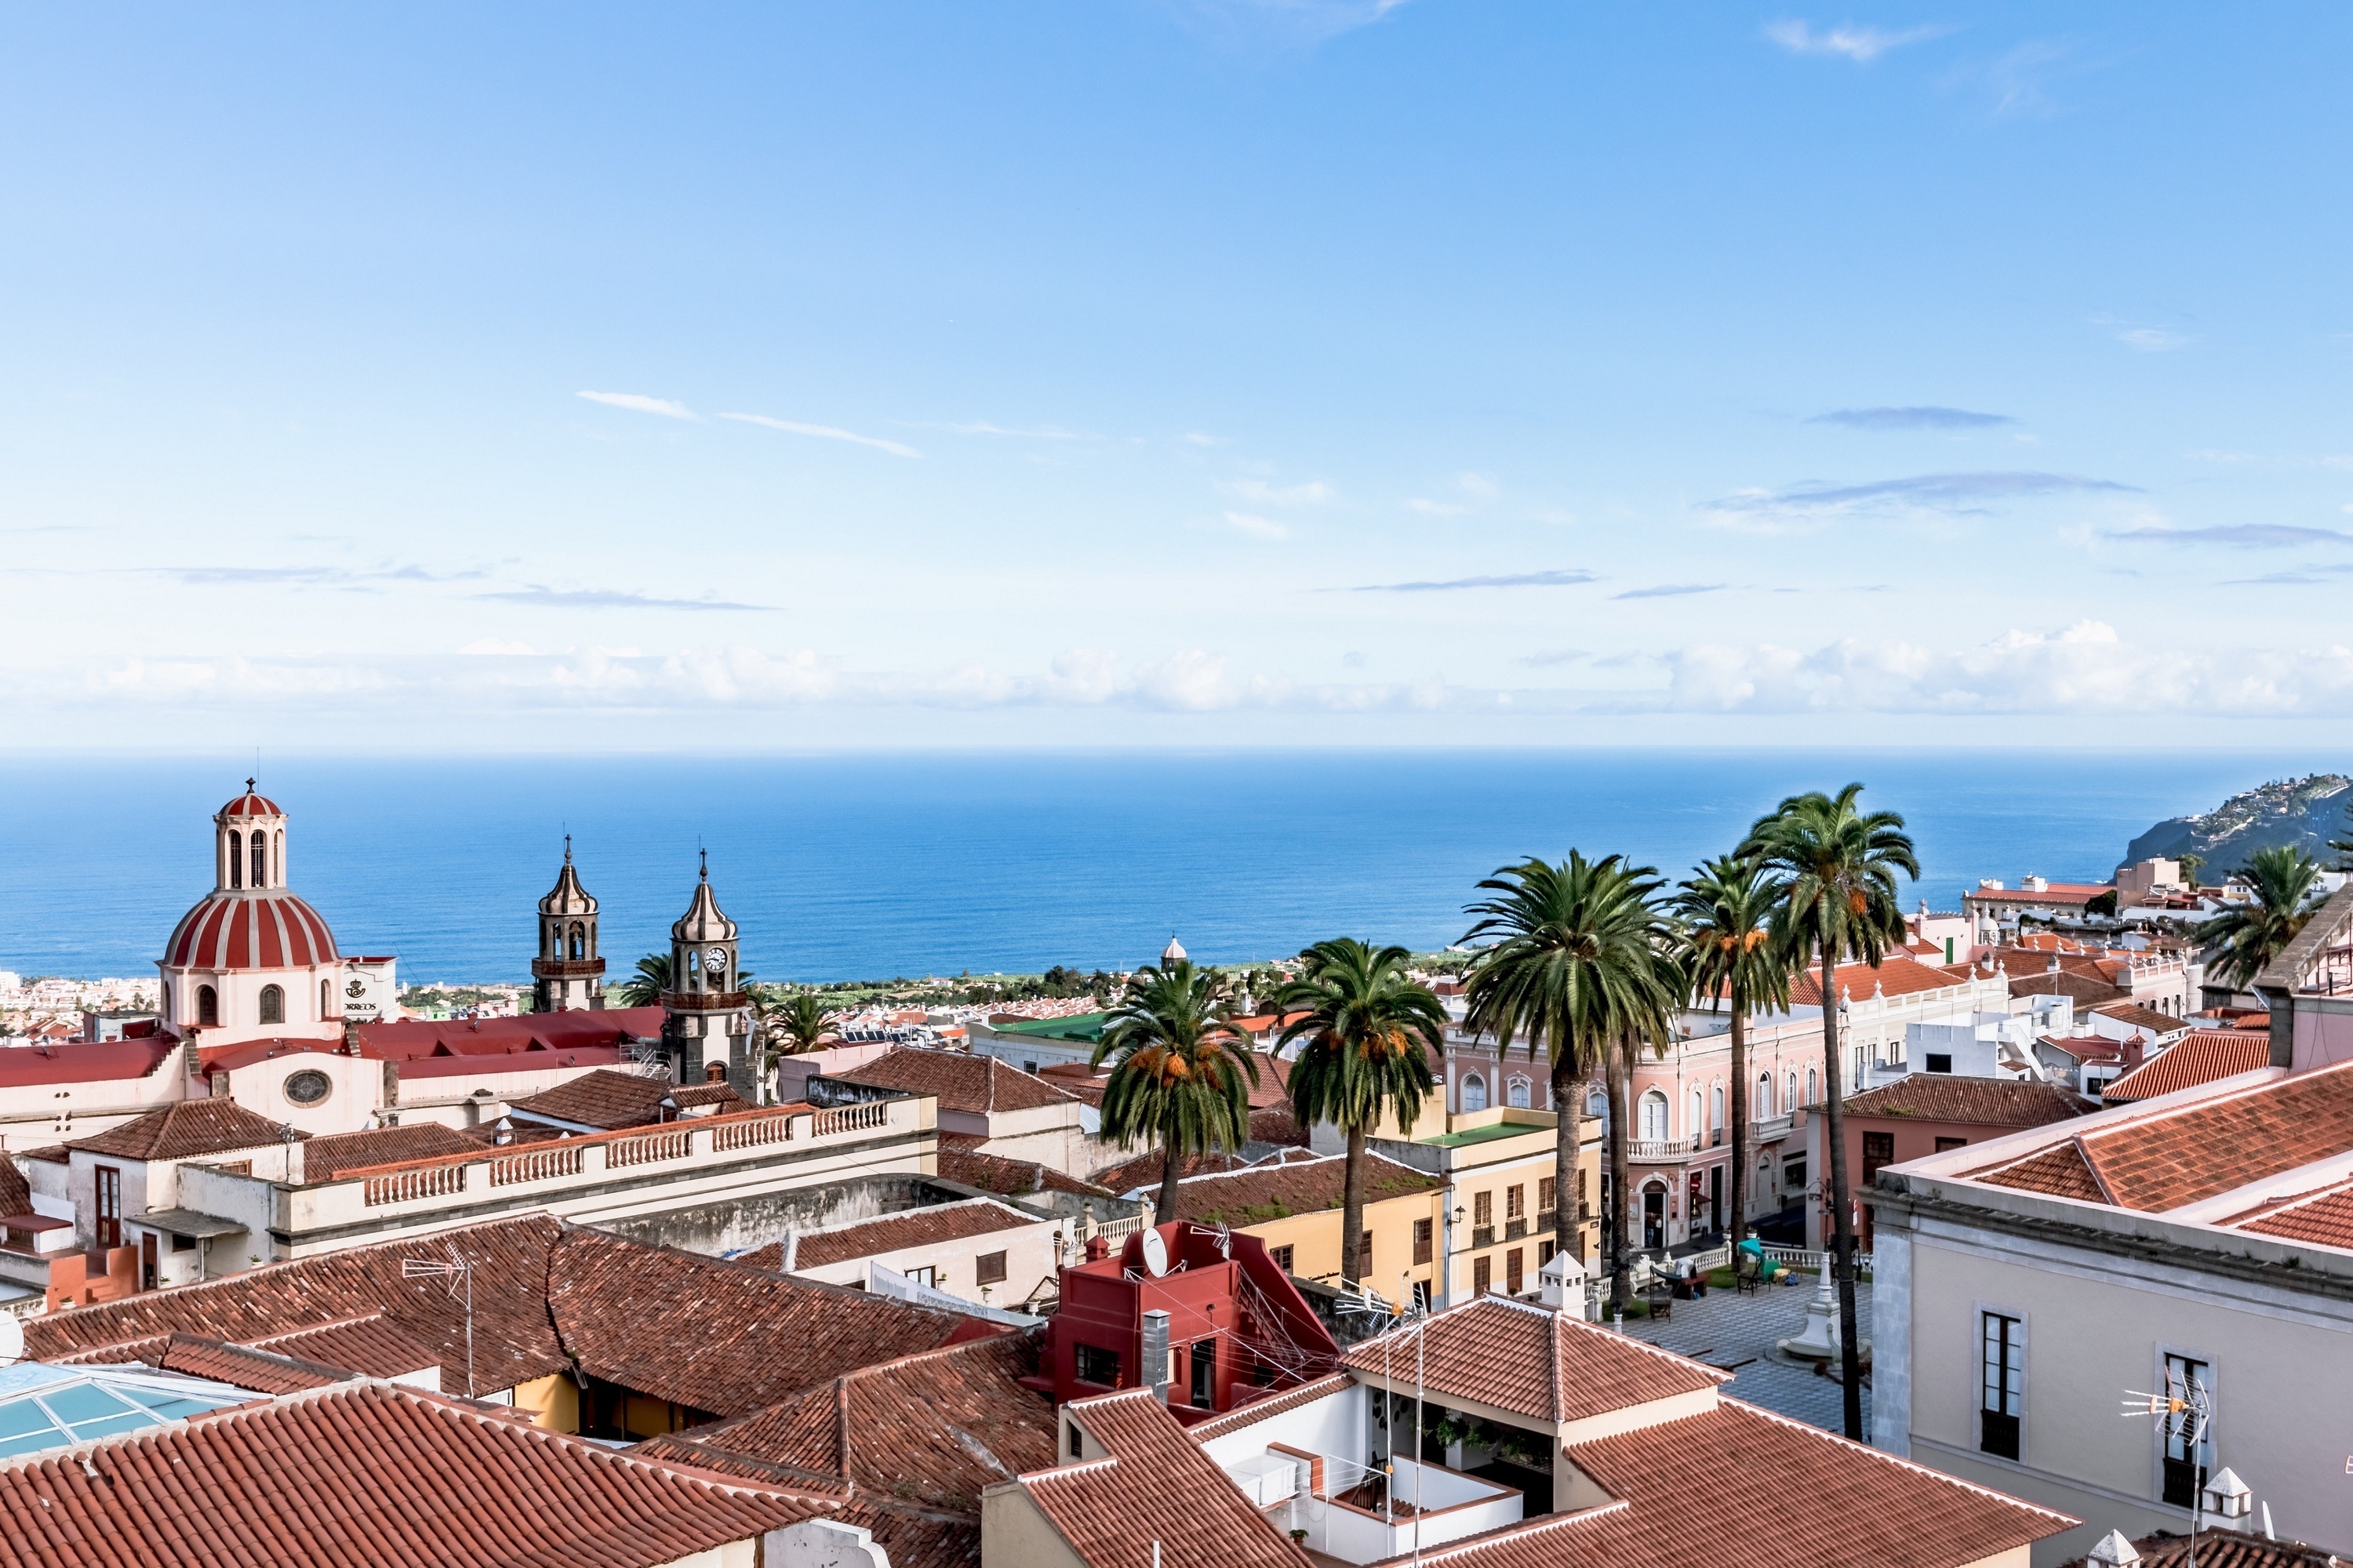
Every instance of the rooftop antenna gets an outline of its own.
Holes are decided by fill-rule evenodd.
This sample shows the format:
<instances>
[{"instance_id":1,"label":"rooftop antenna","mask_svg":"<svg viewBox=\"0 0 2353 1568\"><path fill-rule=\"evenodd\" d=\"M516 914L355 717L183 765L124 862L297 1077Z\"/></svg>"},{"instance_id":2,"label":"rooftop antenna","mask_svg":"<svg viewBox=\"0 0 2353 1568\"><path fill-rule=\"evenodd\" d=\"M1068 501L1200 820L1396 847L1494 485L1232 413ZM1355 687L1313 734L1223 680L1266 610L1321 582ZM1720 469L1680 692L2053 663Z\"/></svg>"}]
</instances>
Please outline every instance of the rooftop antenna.
<instances>
[{"instance_id":1,"label":"rooftop antenna","mask_svg":"<svg viewBox=\"0 0 2353 1568\"><path fill-rule=\"evenodd\" d=\"M467 1397L476 1398L473 1342L473 1298L471 1280L474 1265L461 1255L453 1243L445 1243L446 1258L419 1257L402 1260L401 1274L404 1278L441 1277L448 1281L445 1287L451 1300L462 1299L464 1305L467 1361Z\"/></svg>"},{"instance_id":2,"label":"rooftop antenna","mask_svg":"<svg viewBox=\"0 0 2353 1568\"><path fill-rule=\"evenodd\" d=\"M1401 1274L1400 1301L1392 1305L1368 1286L1360 1284L1353 1290L1341 1291L1336 1308L1342 1315L1388 1318L1399 1327L1412 1329L1416 1353L1416 1389L1414 1429L1415 1537L1412 1561L1418 1568L1421 1562L1422 1513L1420 1446L1425 1403L1426 1326L1431 1313L1413 1290L1410 1279ZM1384 1523L1390 1526L1397 1454L1393 1422L1385 1422L1390 1432L1390 1459L1384 1470ZM1388 1414L1394 1351L1394 1332L1384 1333L1384 1414Z\"/></svg>"},{"instance_id":3,"label":"rooftop antenna","mask_svg":"<svg viewBox=\"0 0 2353 1568\"><path fill-rule=\"evenodd\" d=\"M2155 1420L2158 1429L2182 1438L2189 1458L2193 1485L2190 1510L2190 1527L2185 1568L2196 1568L2197 1536L2202 1518L2205 1478L2198 1461L2211 1425L2212 1404L2201 1379L2186 1375L2179 1376L2168 1372L2166 1392L2158 1394L2127 1390L2121 1414L2126 1419L2147 1418Z\"/></svg>"}]
</instances>

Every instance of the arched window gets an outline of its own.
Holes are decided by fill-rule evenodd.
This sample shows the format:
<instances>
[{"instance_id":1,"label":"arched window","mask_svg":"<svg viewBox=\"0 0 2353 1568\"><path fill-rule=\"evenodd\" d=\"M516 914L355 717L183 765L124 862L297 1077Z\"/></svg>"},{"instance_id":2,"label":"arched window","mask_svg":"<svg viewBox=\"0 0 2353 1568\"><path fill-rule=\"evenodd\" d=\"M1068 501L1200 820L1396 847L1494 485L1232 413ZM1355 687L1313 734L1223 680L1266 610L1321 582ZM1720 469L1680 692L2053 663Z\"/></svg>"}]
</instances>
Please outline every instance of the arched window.
<instances>
[{"instance_id":1,"label":"arched window","mask_svg":"<svg viewBox=\"0 0 2353 1568\"><path fill-rule=\"evenodd\" d=\"M1515 1108L1529 1108L1531 1102L1531 1083L1526 1077L1515 1075L1507 1081L1507 1106Z\"/></svg>"},{"instance_id":2,"label":"arched window","mask_svg":"<svg viewBox=\"0 0 2353 1568\"><path fill-rule=\"evenodd\" d=\"M212 986L201 986L197 992L197 1023L206 1026L216 1026L220 1022L217 993Z\"/></svg>"},{"instance_id":3,"label":"arched window","mask_svg":"<svg viewBox=\"0 0 2353 1568\"><path fill-rule=\"evenodd\" d=\"M254 888L267 887L267 847L266 835L258 832L251 836L250 845L251 858L251 882Z\"/></svg>"},{"instance_id":4,"label":"arched window","mask_svg":"<svg viewBox=\"0 0 2353 1568\"><path fill-rule=\"evenodd\" d=\"M229 885L233 888L241 888L244 885L243 837L239 832L233 830L228 833L228 858Z\"/></svg>"},{"instance_id":5,"label":"arched window","mask_svg":"<svg viewBox=\"0 0 2353 1568\"><path fill-rule=\"evenodd\" d=\"M284 991L279 985L272 984L263 987L259 996L259 1022L266 1024L282 1024L284 1021Z\"/></svg>"},{"instance_id":6,"label":"arched window","mask_svg":"<svg viewBox=\"0 0 2353 1568\"><path fill-rule=\"evenodd\" d=\"M1702 1093L1696 1086L1691 1090L1689 1105L1690 1119L1689 1133L1694 1136L1704 1133L1705 1128L1704 1117L1704 1107Z\"/></svg>"},{"instance_id":7,"label":"arched window","mask_svg":"<svg viewBox=\"0 0 2353 1568\"><path fill-rule=\"evenodd\" d=\"M1484 1077L1475 1072L1464 1075L1461 1085L1461 1099L1462 1111L1467 1113L1487 1109L1488 1089Z\"/></svg>"},{"instance_id":8,"label":"arched window","mask_svg":"<svg viewBox=\"0 0 2353 1568\"><path fill-rule=\"evenodd\" d=\"M1757 1104L1752 1113L1759 1118L1770 1118L1773 1115L1773 1089L1771 1075L1767 1073L1759 1075L1757 1088Z\"/></svg>"},{"instance_id":9,"label":"arched window","mask_svg":"<svg viewBox=\"0 0 2353 1568\"><path fill-rule=\"evenodd\" d=\"M1643 1095L1640 1103L1639 1138L1646 1141L1662 1141L1669 1138L1668 1126L1669 1107L1666 1096L1653 1088Z\"/></svg>"},{"instance_id":10,"label":"arched window","mask_svg":"<svg viewBox=\"0 0 2353 1568\"><path fill-rule=\"evenodd\" d=\"M1800 1106L1798 1075L1795 1070L1789 1070L1787 1079L1787 1097L1784 1109L1792 1112Z\"/></svg>"},{"instance_id":11,"label":"arched window","mask_svg":"<svg viewBox=\"0 0 2353 1568\"><path fill-rule=\"evenodd\" d=\"M1810 1106L1820 1102L1819 1075L1817 1069L1809 1068L1806 1076L1806 1103Z\"/></svg>"},{"instance_id":12,"label":"arched window","mask_svg":"<svg viewBox=\"0 0 2353 1568\"><path fill-rule=\"evenodd\" d=\"M330 1021L333 1015L332 985L331 980L322 980L321 984L319 1016L322 1022Z\"/></svg>"},{"instance_id":13,"label":"arched window","mask_svg":"<svg viewBox=\"0 0 2353 1568\"><path fill-rule=\"evenodd\" d=\"M569 958L574 960L582 959L585 956L585 934L584 927L576 922L571 928L569 946Z\"/></svg>"}]
</instances>

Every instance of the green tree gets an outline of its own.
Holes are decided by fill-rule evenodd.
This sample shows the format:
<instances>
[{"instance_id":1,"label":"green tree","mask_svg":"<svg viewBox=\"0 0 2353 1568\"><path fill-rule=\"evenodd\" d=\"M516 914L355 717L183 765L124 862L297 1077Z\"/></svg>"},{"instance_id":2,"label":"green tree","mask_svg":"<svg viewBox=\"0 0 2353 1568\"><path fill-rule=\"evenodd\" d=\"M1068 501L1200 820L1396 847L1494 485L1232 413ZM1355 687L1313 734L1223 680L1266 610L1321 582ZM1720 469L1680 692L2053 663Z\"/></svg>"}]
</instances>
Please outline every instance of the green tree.
<instances>
[{"instance_id":1,"label":"green tree","mask_svg":"<svg viewBox=\"0 0 2353 1568\"><path fill-rule=\"evenodd\" d=\"M1163 967L1146 965L1132 975L1092 1054L1093 1065L1113 1063L1101 1113L1103 1136L1121 1142L1157 1138L1166 1152L1157 1217L1162 1224L1176 1218L1179 1177L1187 1156L1238 1148L1249 1136L1249 1086L1258 1082L1258 1059L1249 1039L1224 1018L1222 990L1215 974L1180 959Z\"/></svg>"},{"instance_id":2,"label":"green tree","mask_svg":"<svg viewBox=\"0 0 2353 1568\"><path fill-rule=\"evenodd\" d=\"M2256 895L2251 905L2232 907L2207 924L2201 932L2204 960L2236 989L2245 990L2300 931L2308 916L2304 907L2321 869L2316 861L2297 847L2282 845L2258 849L2250 856L2244 873Z\"/></svg>"},{"instance_id":3,"label":"green tree","mask_svg":"<svg viewBox=\"0 0 2353 1568\"><path fill-rule=\"evenodd\" d=\"M1630 866L1619 854L1590 862L1575 850L1558 865L1533 857L1477 885L1496 896L1469 906L1467 912L1480 917L1462 941L1493 938L1494 944L1478 956L1466 982L1467 1028L1475 1036L1493 1035L1501 1054L1520 1037L1547 1053L1551 1065L1551 1098L1556 1116L1556 1214L1562 1212L1573 1192L1579 1144L1579 1087L1599 1065L1610 1085L1609 1157L1612 1214L1607 1222L1614 1298L1622 1308L1628 1298L1624 1213L1628 1188L1624 1062L1629 1042L1662 1025L1673 1005L1657 960L1666 934L1653 897L1662 886L1652 868Z\"/></svg>"},{"instance_id":4,"label":"green tree","mask_svg":"<svg viewBox=\"0 0 2353 1568\"><path fill-rule=\"evenodd\" d=\"M1786 1010L1788 1004L1788 967L1769 941L1775 888L1753 860L1725 854L1697 867L1674 901L1694 1001L1710 1012L1729 1011L1731 1058L1730 1116L1732 1140L1729 1188L1730 1235L1736 1247L1746 1232L1746 1177L1749 1169L1746 1027L1755 1012Z\"/></svg>"},{"instance_id":5,"label":"green tree","mask_svg":"<svg viewBox=\"0 0 2353 1568\"><path fill-rule=\"evenodd\" d=\"M2207 858L2195 853L2187 853L2176 857L2182 876L2189 886L2194 890L2199 885L2199 874Z\"/></svg>"},{"instance_id":6,"label":"green tree","mask_svg":"<svg viewBox=\"0 0 2353 1568\"><path fill-rule=\"evenodd\" d=\"M2340 836L2330 839L2327 847L2336 853L2335 871L2353 871L2353 802L2349 802L2344 809L2344 824L2340 828Z\"/></svg>"},{"instance_id":7,"label":"green tree","mask_svg":"<svg viewBox=\"0 0 2353 1568\"><path fill-rule=\"evenodd\" d=\"M774 1011L771 1022L772 1036L780 1041L776 1055L803 1054L819 1048L819 1044L832 1033L832 1020L839 1010L824 1003L814 991L797 991Z\"/></svg>"},{"instance_id":8,"label":"green tree","mask_svg":"<svg viewBox=\"0 0 2353 1568\"><path fill-rule=\"evenodd\" d=\"M1295 1115L1303 1127L1328 1120L1340 1128L1347 1139L1342 1220L1342 1275L1345 1282L1360 1282L1369 1260L1360 1255L1364 1207L1364 1175L1369 1133L1392 1111L1403 1128L1411 1128L1432 1082L1429 1054L1443 1055L1447 1014L1432 991L1407 976L1409 950L1396 945L1377 949L1353 938L1318 942L1303 954L1302 978L1276 992L1278 1012L1300 1014L1282 1031L1277 1048L1304 1041L1286 1081Z\"/></svg>"},{"instance_id":9,"label":"green tree","mask_svg":"<svg viewBox=\"0 0 2353 1568\"><path fill-rule=\"evenodd\" d=\"M636 962L634 974L617 988L617 999L622 1007L634 1008L659 1004L661 996L670 989L670 960L668 953L649 953Z\"/></svg>"},{"instance_id":10,"label":"green tree","mask_svg":"<svg viewBox=\"0 0 2353 1568\"><path fill-rule=\"evenodd\" d=\"M1778 954L1792 969L1819 961L1825 1068L1826 1133L1830 1154L1830 1208L1834 1225L1833 1264L1841 1319L1844 1430L1850 1439L1863 1441L1855 1282L1855 1234L1842 1122L1837 968L1842 958L1878 967L1889 944L1902 941L1905 925L1896 898L1894 874L1899 869L1917 880L1919 865L1900 814L1862 811L1856 803L1863 786L1853 782L1833 798L1817 791L1789 798L1757 823L1736 854L1757 860L1774 884L1773 941Z\"/></svg>"}]
</instances>

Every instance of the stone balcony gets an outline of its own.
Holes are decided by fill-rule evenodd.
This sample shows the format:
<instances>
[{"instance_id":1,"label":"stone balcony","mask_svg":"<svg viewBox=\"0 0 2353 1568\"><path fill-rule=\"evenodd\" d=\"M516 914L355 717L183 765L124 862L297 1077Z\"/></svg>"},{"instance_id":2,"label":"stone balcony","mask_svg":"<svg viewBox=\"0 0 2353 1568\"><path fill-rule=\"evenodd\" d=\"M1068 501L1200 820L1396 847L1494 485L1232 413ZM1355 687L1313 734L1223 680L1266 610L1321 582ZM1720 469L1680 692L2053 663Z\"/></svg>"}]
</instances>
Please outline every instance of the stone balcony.
<instances>
[{"instance_id":1,"label":"stone balcony","mask_svg":"<svg viewBox=\"0 0 2353 1568\"><path fill-rule=\"evenodd\" d=\"M1632 1163L1677 1163L1700 1151L1705 1140L1698 1135L1681 1138L1654 1139L1629 1139L1628 1159Z\"/></svg>"}]
</instances>

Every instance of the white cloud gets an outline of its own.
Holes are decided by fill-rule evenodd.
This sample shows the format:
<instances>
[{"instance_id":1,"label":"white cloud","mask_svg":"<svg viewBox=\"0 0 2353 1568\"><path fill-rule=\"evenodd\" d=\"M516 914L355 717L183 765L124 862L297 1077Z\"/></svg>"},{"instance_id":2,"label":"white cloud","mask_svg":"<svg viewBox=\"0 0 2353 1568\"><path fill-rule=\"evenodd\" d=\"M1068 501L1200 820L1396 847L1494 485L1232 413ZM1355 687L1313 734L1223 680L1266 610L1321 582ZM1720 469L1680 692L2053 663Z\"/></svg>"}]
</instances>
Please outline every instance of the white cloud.
<instances>
[{"instance_id":1,"label":"white cloud","mask_svg":"<svg viewBox=\"0 0 2353 1568\"><path fill-rule=\"evenodd\" d=\"M955 433L1006 438L1018 438L1062 441L1096 440L1091 435L1048 427L1027 429L1003 427L983 421L954 423L942 427Z\"/></svg>"},{"instance_id":2,"label":"white cloud","mask_svg":"<svg viewBox=\"0 0 2353 1568\"><path fill-rule=\"evenodd\" d=\"M2191 651L2163 643L2130 644L2105 622L2085 620L2058 631L2011 630L1966 651L1940 651L1902 641L1846 639L1808 652L1775 645L1689 645L1670 656L1669 707L1722 712L1887 712L1941 714L2201 714L2257 715L2353 712L2353 649Z\"/></svg>"},{"instance_id":3,"label":"white cloud","mask_svg":"<svg viewBox=\"0 0 2353 1568\"><path fill-rule=\"evenodd\" d=\"M1187 443L1198 447L1209 448L1225 444L1224 438L1203 432L1194 431L1186 433L1182 438Z\"/></svg>"},{"instance_id":4,"label":"white cloud","mask_svg":"<svg viewBox=\"0 0 2353 1568\"><path fill-rule=\"evenodd\" d=\"M459 651L462 655L476 656L536 656L540 651L524 642L486 636L469 643Z\"/></svg>"},{"instance_id":5,"label":"white cloud","mask_svg":"<svg viewBox=\"0 0 2353 1568\"><path fill-rule=\"evenodd\" d=\"M2119 341L2139 351L2148 353L2163 352L2182 346L2191 341L2187 335L2159 328L2137 327L2121 330L2116 335Z\"/></svg>"},{"instance_id":6,"label":"white cloud","mask_svg":"<svg viewBox=\"0 0 2353 1568\"><path fill-rule=\"evenodd\" d=\"M1256 503L1287 507L1298 507L1327 504L1337 497L1332 487L1321 481L1285 485L1257 479L1246 478L1216 482L1216 490L1230 498Z\"/></svg>"},{"instance_id":7,"label":"white cloud","mask_svg":"<svg viewBox=\"0 0 2353 1568\"><path fill-rule=\"evenodd\" d=\"M1456 482L1459 489L1475 501L1485 502L1494 500L1500 493L1500 488L1491 476L1472 471L1465 471L1457 477Z\"/></svg>"},{"instance_id":8,"label":"white cloud","mask_svg":"<svg viewBox=\"0 0 2353 1568\"><path fill-rule=\"evenodd\" d=\"M1223 514L1226 521L1230 526L1254 536L1272 540L1280 540L1289 537L1290 530L1285 524L1269 518L1250 514L1227 510Z\"/></svg>"},{"instance_id":9,"label":"white cloud","mask_svg":"<svg viewBox=\"0 0 2353 1568\"><path fill-rule=\"evenodd\" d=\"M1412 497L1403 503L1409 510L1434 517L1450 518L1463 514L1469 509L1461 504L1438 501L1422 497Z\"/></svg>"},{"instance_id":10,"label":"white cloud","mask_svg":"<svg viewBox=\"0 0 2353 1568\"><path fill-rule=\"evenodd\" d=\"M1794 54L1841 57L1864 65L1893 49L1939 37L1952 30L1949 26L1929 25L1894 30L1847 23L1818 29L1803 19L1780 19L1765 24L1764 32L1770 40Z\"/></svg>"},{"instance_id":11,"label":"white cloud","mask_svg":"<svg viewBox=\"0 0 2353 1568\"><path fill-rule=\"evenodd\" d=\"M723 411L719 418L802 436L855 443L911 459L921 459L923 454L912 447L881 438L867 436L843 429L781 419L763 415Z\"/></svg>"},{"instance_id":12,"label":"white cloud","mask_svg":"<svg viewBox=\"0 0 2353 1568\"><path fill-rule=\"evenodd\" d=\"M681 402L642 395L584 390L575 395L581 398L613 407L686 420L699 420L700 417Z\"/></svg>"}]
</instances>

